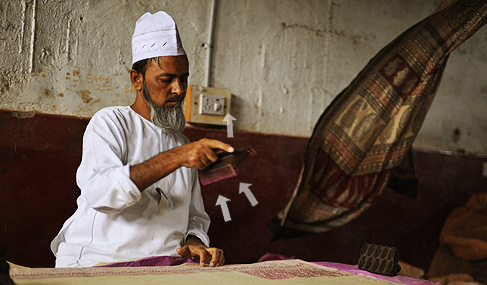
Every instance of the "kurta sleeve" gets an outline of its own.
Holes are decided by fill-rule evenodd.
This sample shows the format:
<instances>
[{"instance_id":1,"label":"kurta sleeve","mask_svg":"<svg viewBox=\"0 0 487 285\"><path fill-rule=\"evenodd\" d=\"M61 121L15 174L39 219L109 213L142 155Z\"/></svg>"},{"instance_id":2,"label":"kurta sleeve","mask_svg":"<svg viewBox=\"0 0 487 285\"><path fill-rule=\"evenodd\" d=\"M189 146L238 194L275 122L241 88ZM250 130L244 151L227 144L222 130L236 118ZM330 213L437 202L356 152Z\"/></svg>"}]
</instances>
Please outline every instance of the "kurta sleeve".
<instances>
[{"instance_id":1,"label":"kurta sleeve","mask_svg":"<svg viewBox=\"0 0 487 285\"><path fill-rule=\"evenodd\" d=\"M190 235L197 236L208 248L210 242L209 237L207 233L209 228L210 222L210 218L206 212L204 208L204 204L202 198L200 185L198 179L198 173L196 168L192 168L193 180L192 198L189 211L189 215L188 228L186 238Z\"/></svg>"},{"instance_id":2,"label":"kurta sleeve","mask_svg":"<svg viewBox=\"0 0 487 285\"><path fill-rule=\"evenodd\" d=\"M123 162L126 156L127 142L125 134L121 126L121 121L116 117L109 116L103 113L98 113L93 116L88 125L83 138L83 149L82 160L77 172L77 183L81 191L81 195L87 202L89 206L96 210L107 213L116 213L136 203L141 197L140 191L130 178L130 165Z\"/></svg>"}]
</instances>

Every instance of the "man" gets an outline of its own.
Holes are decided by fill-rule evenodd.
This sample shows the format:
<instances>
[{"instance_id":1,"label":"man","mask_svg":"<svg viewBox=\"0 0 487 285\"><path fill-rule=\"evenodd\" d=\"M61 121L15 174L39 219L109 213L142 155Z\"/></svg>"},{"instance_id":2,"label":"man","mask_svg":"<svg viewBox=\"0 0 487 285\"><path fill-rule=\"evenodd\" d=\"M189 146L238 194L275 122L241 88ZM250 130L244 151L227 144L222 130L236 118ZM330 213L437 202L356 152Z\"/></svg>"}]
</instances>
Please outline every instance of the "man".
<instances>
[{"instance_id":1,"label":"man","mask_svg":"<svg viewBox=\"0 0 487 285\"><path fill-rule=\"evenodd\" d=\"M199 257L201 265L219 266L224 263L223 250L216 248L210 248L207 233L210 221L204 209L196 168L201 169L218 160L213 148L233 152L232 147L220 141L205 139L191 143L181 132L185 125L184 116L181 105L185 97L189 72L188 59L182 46L174 20L163 11L154 14L146 13L137 22L132 40L133 66L130 75L137 96L132 106L107 107L97 112L90 121L84 134L82 160L77 172L77 183L82 193L77 200L78 209L66 222L58 235L51 244L51 248L56 257L56 267L86 267L102 263L120 261L153 256L170 256Z\"/></svg>"}]
</instances>

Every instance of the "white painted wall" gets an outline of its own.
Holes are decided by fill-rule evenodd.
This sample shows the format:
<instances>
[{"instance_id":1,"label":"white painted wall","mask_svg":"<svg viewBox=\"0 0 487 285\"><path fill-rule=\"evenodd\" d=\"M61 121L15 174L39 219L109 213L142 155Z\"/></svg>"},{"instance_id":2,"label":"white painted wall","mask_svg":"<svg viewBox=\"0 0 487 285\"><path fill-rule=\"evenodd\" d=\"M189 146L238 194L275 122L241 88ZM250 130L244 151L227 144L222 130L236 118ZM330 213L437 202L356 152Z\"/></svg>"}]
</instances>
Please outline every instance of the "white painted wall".
<instances>
[{"instance_id":1,"label":"white painted wall","mask_svg":"<svg viewBox=\"0 0 487 285\"><path fill-rule=\"evenodd\" d=\"M234 96L233 112L235 129L300 136L309 136L316 121L324 109L379 50L403 31L432 12L440 0L221 0L218 2L215 32L215 43L211 86L231 89ZM145 0L76 0L0 0L0 109L48 113L89 117L100 108L113 105L130 105L135 97L128 77L131 64L131 38L135 22L145 11L165 10L176 19L191 66L190 84L204 85L206 49L201 45L207 41L211 0L181 0L177 1ZM464 149L469 152L487 153L487 84L484 79L487 75L487 28L484 27L451 55L439 92L414 145L421 147L450 150ZM456 128L461 135L454 135Z\"/></svg>"}]
</instances>

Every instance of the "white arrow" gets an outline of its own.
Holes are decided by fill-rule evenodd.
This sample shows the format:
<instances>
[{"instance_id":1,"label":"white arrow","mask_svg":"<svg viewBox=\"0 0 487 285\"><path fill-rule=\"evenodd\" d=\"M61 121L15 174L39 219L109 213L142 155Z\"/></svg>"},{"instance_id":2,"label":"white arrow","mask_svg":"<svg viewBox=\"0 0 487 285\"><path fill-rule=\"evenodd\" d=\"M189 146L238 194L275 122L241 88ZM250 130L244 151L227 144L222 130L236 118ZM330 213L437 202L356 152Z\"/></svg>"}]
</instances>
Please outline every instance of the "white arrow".
<instances>
[{"instance_id":1,"label":"white arrow","mask_svg":"<svg viewBox=\"0 0 487 285\"><path fill-rule=\"evenodd\" d=\"M216 204L217 206L221 206L222 213L224 217L225 222L231 221L231 219L228 207L226 203L231 200L223 196L219 195Z\"/></svg>"},{"instance_id":2,"label":"white arrow","mask_svg":"<svg viewBox=\"0 0 487 285\"><path fill-rule=\"evenodd\" d=\"M251 204L252 206L253 207L258 204L258 202L253 194L249 188L252 184L242 183L240 183L239 190L239 194L244 193Z\"/></svg>"},{"instance_id":3,"label":"white arrow","mask_svg":"<svg viewBox=\"0 0 487 285\"><path fill-rule=\"evenodd\" d=\"M227 114L223 120L223 121L227 122L227 137L229 138L233 138L233 120L237 120L228 113Z\"/></svg>"}]
</instances>

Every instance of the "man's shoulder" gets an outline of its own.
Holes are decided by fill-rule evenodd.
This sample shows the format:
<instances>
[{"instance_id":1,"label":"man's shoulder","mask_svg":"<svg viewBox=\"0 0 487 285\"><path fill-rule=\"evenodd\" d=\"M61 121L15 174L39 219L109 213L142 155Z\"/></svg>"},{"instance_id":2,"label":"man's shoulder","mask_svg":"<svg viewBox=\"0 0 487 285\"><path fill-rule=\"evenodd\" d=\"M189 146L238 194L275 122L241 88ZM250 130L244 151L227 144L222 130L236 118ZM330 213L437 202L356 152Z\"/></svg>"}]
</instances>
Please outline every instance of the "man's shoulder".
<instances>
[{"instance_id":1,"label":"man's shoulder","mask_svg":"<svg viewBox=\"0 0 487 285\"><path fill-rule=\"evenodd\" d=\"M128 106L111 106L109 107L105 107L97 111L93 116L94 117L104 117L108 116L111 117L126 116L128 115L130 111L130 107Z\"/></svg>"},{"instance_id":2,"label":"man's shoulder","mask_svg":"<svg viewBox=\"0 0 487 285\"><path fill-rule=\"evenodd\" d=\"M125 128L128 122L129 122L133 119L132 116L131 110L129 106L109 106L111 107L106 107L99 110L93 115L90 121L90 125L94 127L97 126L117 126L117 128Z\"/></svg>"}]
</instances>

